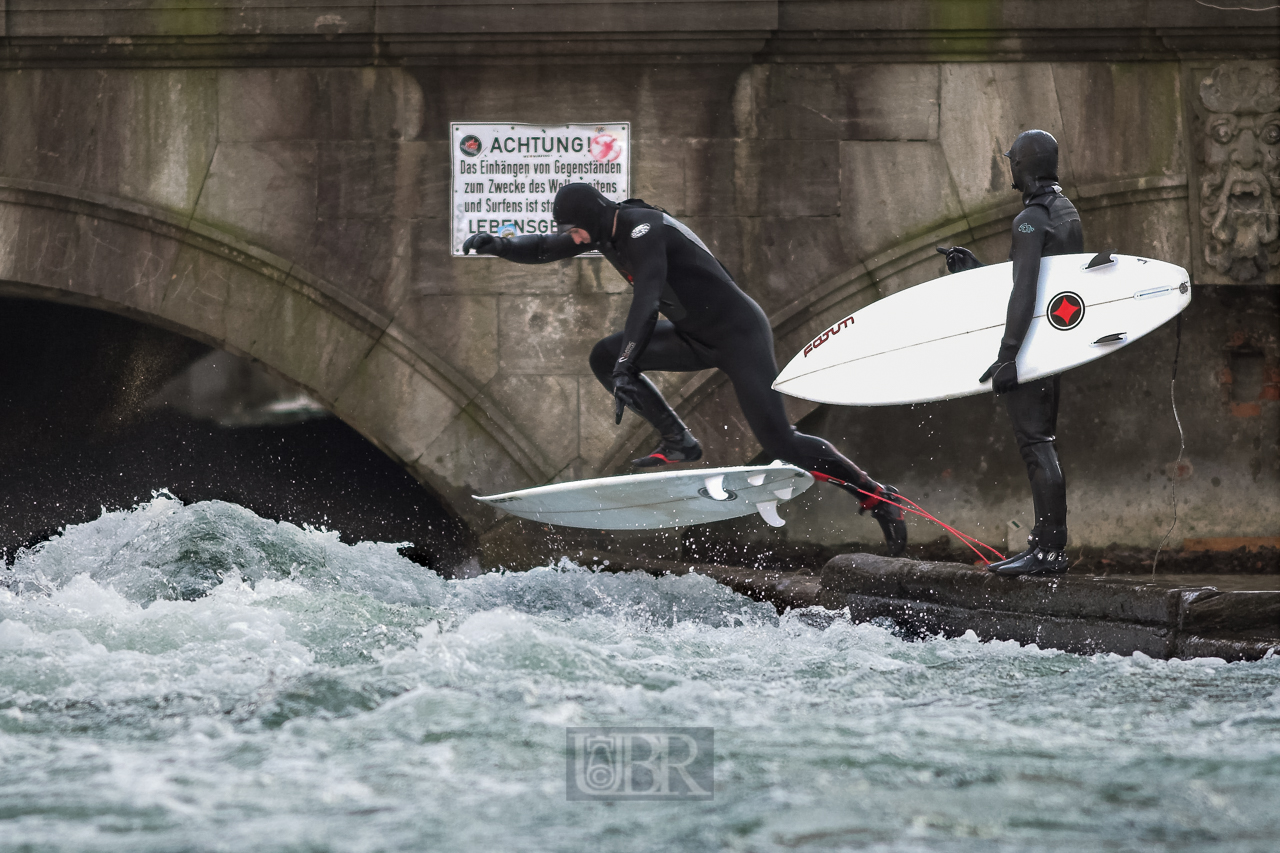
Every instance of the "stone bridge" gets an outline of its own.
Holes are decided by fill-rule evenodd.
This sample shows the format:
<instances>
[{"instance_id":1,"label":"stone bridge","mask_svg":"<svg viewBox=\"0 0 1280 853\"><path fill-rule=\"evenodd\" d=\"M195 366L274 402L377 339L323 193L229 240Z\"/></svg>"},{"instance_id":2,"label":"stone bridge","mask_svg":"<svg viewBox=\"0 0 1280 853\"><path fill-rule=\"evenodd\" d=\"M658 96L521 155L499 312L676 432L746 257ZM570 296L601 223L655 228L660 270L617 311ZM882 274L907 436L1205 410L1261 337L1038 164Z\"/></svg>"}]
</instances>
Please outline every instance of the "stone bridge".
<instances>
[{"instance_id":1,"label":"stone bridge","mask_svg":"<svg viewBox=\"0 0 1280 853\"><path fill-rule=\"evenodd\" d=\"M1197 284L1241 281L1207 263L1197 177L1206 168L1200 80L1225 63L1269 73L1280 45L1280 11L1224 11L1191 2L988 2L737 0L455 3L420 0L154 0L1 0L4 51L0 73L0 286L4 294L85 305L141 319L251 358L301 387L393 457L480 530L493 522L467 495L617 471L654 437L633 415L615 428L609 398L589 373L586 356L595 339L619 327L630 300L626 284L597 258L533 268L449 255L450 121L631 122L633 194L662 205L699 232L770 316L785 360L822 326L878 298L942 273L935 245L965 244L998 261L1017 205L1000 153L1023 128L1046 128L1063 143L1062 184L1087 217L1090 245L1163 257L1191 268ZM742 463L758 453L722 376L709 372L659 380L718 463ZM1277 264L1243 283L1278 283ZM1262 346L1274 365L1275 335ZM797 420L813 407L792 401Z\"/></svg>"}]
</instances>

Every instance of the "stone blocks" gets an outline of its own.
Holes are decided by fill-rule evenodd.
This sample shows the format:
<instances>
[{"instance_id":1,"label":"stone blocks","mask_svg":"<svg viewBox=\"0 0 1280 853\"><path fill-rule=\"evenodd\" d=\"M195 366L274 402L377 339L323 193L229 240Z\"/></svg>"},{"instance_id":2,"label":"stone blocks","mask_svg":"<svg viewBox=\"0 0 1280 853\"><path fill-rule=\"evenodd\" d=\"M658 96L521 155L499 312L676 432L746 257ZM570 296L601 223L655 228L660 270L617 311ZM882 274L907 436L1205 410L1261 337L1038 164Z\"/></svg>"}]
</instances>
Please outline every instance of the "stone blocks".
<instances>
[{"instance_id":1,"label":"stone blocks","mask_svg":"<svg viewBox=\"0 0 1280 853\"><path fill-rule=\"evenodd\" d=\"M930 142L845 142L840 147L841 229L850 256L862 259L868 259L932 228L962 218L964 213L945 153L940 145ZM885 217L884 210L901 211L897 216Z\"/></svg>"},{"instance_id":2,"label":"stone blocks","mask_svg":"<svg viewBox=\"0 0 1280 853\"><path fill-rule=\"evenodd\" d=\"M964 210L969 215L1010 200L1011 177L1007 159L1002 156L1020 132L1030 129L1042 129L1057 137L1063 136L1063 124L1058 102L1052 66L1047 63L954 63L941 66L941 93L942 109L939 137ZM1067 183L1074 183L1071 166L1075 153L1065 149L1060 152L1059 176Z\"/></svg>"},{"instance_id":3,"label":"stone blocks","mask_svg":"<svg viewBox=\"0 0 1280 853\"><path fill-rule=\"evenodd\" d=\"M872 140L905 141L938 139L940 66L928 64L859 65L826 63L799 65L756 65L750 71L751 133L765 139L808 140Z\"/></svg>"},{"instance_id":4,"label":"stone blocks","mask_svg":"<svg viewBox=\"0 0 1280 853\"><path fill-rule=\"evenodd\" d=\"M1222 592L1209 585L1199 587L1126 578L1107 578L1077 575L1005 578L965 565L920 562L863 554L844 554L831 559L822 570L819 602L828 608L847 608L855 621L888 616L906 630L924 635L975 632L983 639L1010 640L1085 654L1106 652L1128 655L1137 652L1160 658L1218 654L1230 660L1258 658L1280 645L1280 592Z\"/></svg>"}]
</instances>

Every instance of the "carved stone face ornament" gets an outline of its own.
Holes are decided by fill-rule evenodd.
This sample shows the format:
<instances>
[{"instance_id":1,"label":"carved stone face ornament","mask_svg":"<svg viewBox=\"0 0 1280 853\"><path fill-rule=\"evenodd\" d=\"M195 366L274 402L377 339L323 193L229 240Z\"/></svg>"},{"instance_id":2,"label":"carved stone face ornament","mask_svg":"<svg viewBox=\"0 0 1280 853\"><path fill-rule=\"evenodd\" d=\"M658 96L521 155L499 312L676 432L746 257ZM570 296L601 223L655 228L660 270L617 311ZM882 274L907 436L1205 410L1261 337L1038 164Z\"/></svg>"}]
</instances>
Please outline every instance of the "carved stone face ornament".
<instances>
[{"instance_id":1,"label":"carved stone face ornament","mask_svg":"<svg viewBox=\"0 0 1280 853\"><path fill-rule=\"evenodd\" d=\"M1205 228L1204 253L1206 261L1215 269L1239 282L1258 281L1272 265L1280 265L1280 74L1280 69L1241 65L1221 65L1200 83L1200 98L1210 112L1205 124L1204 165L1200 189L1201 206L1200 219Z\"/></svg>"}]
</instances>

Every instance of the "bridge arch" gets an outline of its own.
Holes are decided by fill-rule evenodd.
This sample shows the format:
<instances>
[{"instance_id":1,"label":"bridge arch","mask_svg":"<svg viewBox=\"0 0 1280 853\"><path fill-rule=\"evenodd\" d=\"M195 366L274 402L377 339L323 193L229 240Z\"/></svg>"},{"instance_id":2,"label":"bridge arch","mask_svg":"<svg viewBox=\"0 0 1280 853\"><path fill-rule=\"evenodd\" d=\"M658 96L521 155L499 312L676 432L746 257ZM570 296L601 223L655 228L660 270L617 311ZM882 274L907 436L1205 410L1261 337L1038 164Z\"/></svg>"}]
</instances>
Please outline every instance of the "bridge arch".
<instances>
[{"instance_id":1,"label":"bridge arch","mask_svg":"<svg viewBox=\"0 0 1280 853\"><path fill-rule=\"evenodd\" d=\"M0 295L39 299L100 309L162 327L253 360L307 392L431 488L473 527L485 528L495 519L469 495L521 487L548 480L555 472L533 443L470 381L414 334L303 267L203 224L134 201L33 182L0 180Z\"/></svg>"}]
</instances>

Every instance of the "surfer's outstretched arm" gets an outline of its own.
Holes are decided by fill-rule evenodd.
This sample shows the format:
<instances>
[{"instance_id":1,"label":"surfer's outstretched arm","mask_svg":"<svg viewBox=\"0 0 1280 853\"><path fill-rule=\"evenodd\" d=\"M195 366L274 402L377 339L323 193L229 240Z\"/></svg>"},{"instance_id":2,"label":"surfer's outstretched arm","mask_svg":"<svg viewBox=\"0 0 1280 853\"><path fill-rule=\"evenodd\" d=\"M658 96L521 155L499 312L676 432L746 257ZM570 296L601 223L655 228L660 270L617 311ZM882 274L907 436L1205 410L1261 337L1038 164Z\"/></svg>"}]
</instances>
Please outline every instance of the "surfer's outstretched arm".
<instances>
[{"instance_id":1,"label":"surfer's outstretched arm","mask_svg":"<svg viewBox=\"0 0 1280 853\"><path fill-rule=\"evenodd\" d=\"M596 246L580 244L567 234L543 235L523 235L515 237L503 237L486 233L471 235L463 244L463 253L467 254L473 250L480 255L492 255L521 264L540 264L566 259L593 250Z\"/></svg>"}]
</instances>

